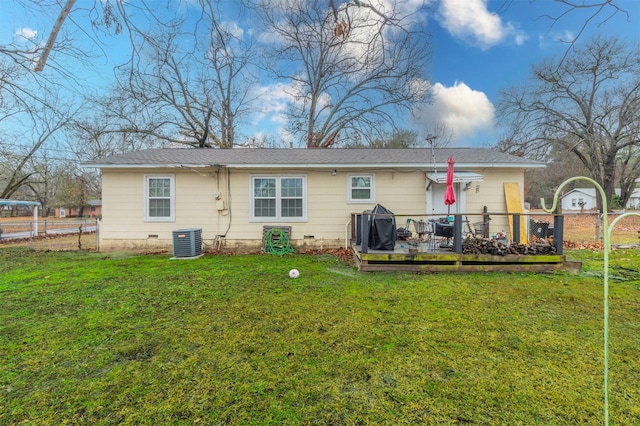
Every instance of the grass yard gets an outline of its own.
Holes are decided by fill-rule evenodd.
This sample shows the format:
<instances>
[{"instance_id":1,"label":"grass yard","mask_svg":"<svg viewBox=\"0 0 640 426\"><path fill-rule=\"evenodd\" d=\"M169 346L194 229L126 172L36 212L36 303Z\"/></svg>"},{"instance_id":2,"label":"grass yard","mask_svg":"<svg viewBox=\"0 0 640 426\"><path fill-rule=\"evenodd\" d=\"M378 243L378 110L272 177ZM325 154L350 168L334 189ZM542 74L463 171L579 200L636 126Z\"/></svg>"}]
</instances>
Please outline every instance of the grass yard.
<instances>
[{"instance_id":1,"label":"grass yard","mask_svg":"<svg viewBox=\"0 0 640 426\"><path fill-rule=\"evenodd\" d=\"M330 255L294 255L279 257L264 255L207 256L191 261L169 261L169 255L143 255L69 252L34 252L18 247L0 248L0 424L135 424L316 425L419 424L528 425L603 424L602 252L568 251L568 258L585 262L580 274L449 274L359 273L350 265ZM617 250L611 254L610 311L610 416L612 425L640 425L640 249ZM289 279L288 270L294 267L302 272L299 279Z\"/></svg>"}]
</instances>

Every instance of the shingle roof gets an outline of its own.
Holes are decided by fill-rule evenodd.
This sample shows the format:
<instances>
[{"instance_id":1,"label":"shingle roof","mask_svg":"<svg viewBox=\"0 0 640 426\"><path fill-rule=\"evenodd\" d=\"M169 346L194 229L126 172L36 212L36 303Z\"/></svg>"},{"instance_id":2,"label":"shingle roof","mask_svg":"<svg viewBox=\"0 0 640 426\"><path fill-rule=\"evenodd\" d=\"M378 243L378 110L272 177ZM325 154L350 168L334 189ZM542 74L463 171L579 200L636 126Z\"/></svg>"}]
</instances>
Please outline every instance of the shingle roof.
<instances>
[{"instance_id":1,"label":"shingle roof","mask_svg":"<svg viewBox=\"0 0 640 426\"><path fill-rule=\"evenodd\" d=\"M431 167L435 163L438 168L446 167L446 161L449 156L453 156L457 166L474 167L488 167L531 168L544 167L543 163L483 148L437 148L433 150L434 158L431 148L386 149L295 149L277 148L273 149L251 148L226 149L196 148L186 148L170 149L166 148L144 150L101 158L92 162L84 163L84 167L110 168L127 167L165 167L188 166L192 167L213 166L223 166L240 168L259 167L335 167L339 166L364 167Z\"/></svg>"}]
</instances>

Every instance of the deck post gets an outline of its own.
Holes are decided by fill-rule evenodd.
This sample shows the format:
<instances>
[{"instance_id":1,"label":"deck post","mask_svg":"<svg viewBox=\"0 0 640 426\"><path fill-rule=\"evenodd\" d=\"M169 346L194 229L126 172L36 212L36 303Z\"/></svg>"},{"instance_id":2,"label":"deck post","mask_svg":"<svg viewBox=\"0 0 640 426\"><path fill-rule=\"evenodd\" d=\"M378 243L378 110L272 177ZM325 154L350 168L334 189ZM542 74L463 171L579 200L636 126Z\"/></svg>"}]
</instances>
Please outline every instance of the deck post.
<instances>
[{"instance_id":1,"label":"deck post","mask_svg":"<svg viewBox=\"0 0 640 426\"><path fill-rule=\"evenodd\" d=\"M563 254L563 219L564 219L563 215L554 215L554 222L553 239L557 254Z\"/></svg>"},{"instance_id":2,"label":"deck post","mask_svg":"<svg viewBox=\"0 0 640 426\"><path fill-rule=\"evenodd\" d=\"M371 218L370 219L371 214L367 212L362 212L361 229L361 253L368 253L369 235L369 225Z\"/></svg>"},{"instance_id":3,"label":"deck post","mask_svg":"<svg viewBox=\"0 0 640 426\"><path fill-rule=\"evenodd\" d=\"M516 243L520 243L520 214L513 214L513 241Z\"/></svg>"},{"instance_id":4,"label":"deck post","mask_svg":"<svg viewBox=\"0 0 640 426\"><path fill-rule=\"evenodd\" d=\"M454 252L459 254L462 253L462 215L458 214L454 214L454 231L453 246Z\"/></svg>"}]
</instances>

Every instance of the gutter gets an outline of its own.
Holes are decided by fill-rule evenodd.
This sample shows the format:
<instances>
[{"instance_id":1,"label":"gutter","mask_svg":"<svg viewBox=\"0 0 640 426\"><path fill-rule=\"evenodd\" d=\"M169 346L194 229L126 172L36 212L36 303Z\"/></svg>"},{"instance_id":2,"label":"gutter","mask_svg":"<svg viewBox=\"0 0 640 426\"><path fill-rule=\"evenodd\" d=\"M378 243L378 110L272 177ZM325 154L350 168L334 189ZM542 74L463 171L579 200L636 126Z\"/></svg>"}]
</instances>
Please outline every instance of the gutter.
<instances>
[{"instance_id":1,"label":"gutter","mask_svg":"<svg viewBox=\"0 0 640 426\"><path fill-rule=\"evenodd\" d=\"M352 169L362 169L366 170L375 169L422 169L429 171L433 169L433 164L417 163L371 163L367 164L357 163L336 163L332 164L322 163L287 164L255 163L247 164L243 163L233 164L182 164L172 163L162 164L158 163L152 164L138 164L90 163L81 163L80 166L84 168L94 168L107 169L111 168L124 169L178 168L203 168L224 167L236 169L306 169L310 168L317 169L333 169L337 168ZM541 163L456 163L456 168L475 169L517 169L546 168L547 164ZM446 164L444 163L435 167L446 168Z\"/></svg>"}]
</instances>

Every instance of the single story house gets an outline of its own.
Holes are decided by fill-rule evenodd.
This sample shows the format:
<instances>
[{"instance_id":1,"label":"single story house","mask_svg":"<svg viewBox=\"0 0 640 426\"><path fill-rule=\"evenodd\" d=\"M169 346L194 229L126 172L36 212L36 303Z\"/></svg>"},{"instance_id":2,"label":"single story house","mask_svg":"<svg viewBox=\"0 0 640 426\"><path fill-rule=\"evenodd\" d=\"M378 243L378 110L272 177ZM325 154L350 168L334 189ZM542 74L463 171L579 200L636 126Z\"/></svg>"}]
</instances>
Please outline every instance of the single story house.
<instances>
[{"instance_id":1,"label":"single story house","mask_svg":"<svg viewBox=\"0 0 640 426\"><path fill-rule=\"evenodd\" d=\"M81 213L85 216L91 217L93 218L100 217L101 213L102 205L102 200L89 200ZM80 210L76 207L57 207L55 210L55 217L58 218L73 217L77 217L81 215Z\"/></svg>"},{"instance_id":2,"label":"single story house","mask_svg":"<svg viewBox=\"0 0 640 426\"><path fill-rule=\"evenodd\" d=\"M596 198L596 190L595 186L590 188L575 188L560 196L562 212L569 211L578 211L596 209L597 205ZM636 189L632 194L625 207L627 209L640 209L640 189ZM614 191L616 195L620 195L620 189L615 187Z\"/></svg>"},{"instance_id":3,"label":"single story house","mask_svg":"<svg viewBox=\"0 0 640 426\"><path fill-rule=\"evenodd\" d=\"M630 198L626 204L626 208L629 209L640 209L640 189L637 189L632 192Z\"/></svg>"},{"instance_id":4,"label":"single story house","mask_svg":"<svg viewBox=\"0 0 640 426\"><path fill-rule=\"evenodd\" d=\"M177 149L151 149L106 157L82 165L100 169L102 177L102 217L99 236L101 250L142 250L161 247L170 248L175 230L199 228L205 245L237 250L261 248L265 226L291 227L290 241L294 247L346 247L353 213L361 213L381 204L398 216L399 226L409 216L461 214L481 215L485 207L490 212L507 212L505 183L518 190L509 199L524 200L524 169L546 167L542 163L483 148L334 149L276 149L246 148L226 149L181 148ZM455 161L454 188L457 202L450 206L445 206L447 159L451 155ZM508 229L507 216L490 221L497 228Z\"/></svg>"},{"instance_id":5,"label":"single story house","mask_svg":"<svg viewBox=\"0 0 640 426\"><path fill-rule=\"evenodd\" d=\"M596 198L596 188L575 188L560 196L562 211L578 211L595 209L597 207Z\"/></svg>"}]
</instances>

